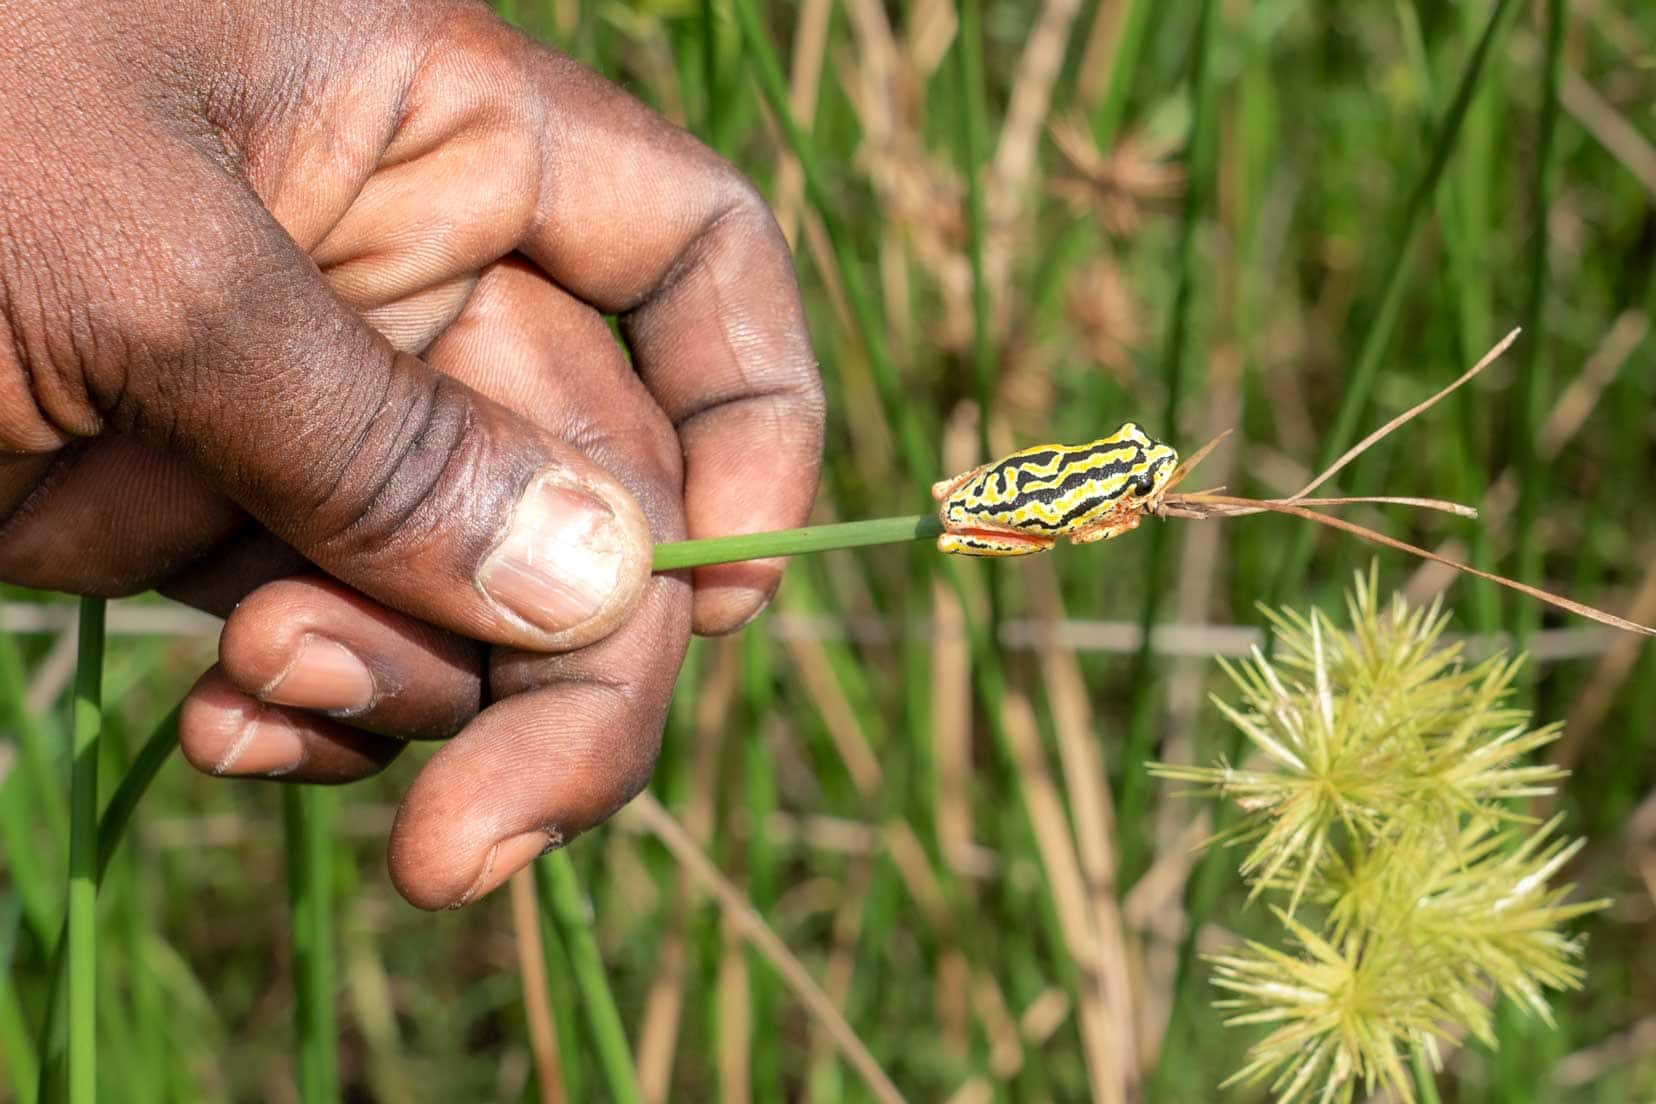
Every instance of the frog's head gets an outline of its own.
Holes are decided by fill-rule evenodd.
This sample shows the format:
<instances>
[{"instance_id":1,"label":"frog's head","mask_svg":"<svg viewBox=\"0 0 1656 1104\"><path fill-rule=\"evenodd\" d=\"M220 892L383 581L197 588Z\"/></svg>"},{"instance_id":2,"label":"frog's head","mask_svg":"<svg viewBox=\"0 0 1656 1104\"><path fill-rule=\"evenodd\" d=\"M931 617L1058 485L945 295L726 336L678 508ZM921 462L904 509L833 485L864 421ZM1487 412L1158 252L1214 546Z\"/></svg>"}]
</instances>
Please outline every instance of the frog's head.
<instances>
[{"instance_id":1,"label":"frog's head","mask_svg":"<svg viewBox=\"0 0 1656 1104\"><path fill-rule=\"evenodd\" d=\"M1171 446L1145 437L1143 470L1138 479L1137 495L1146 502L1152 504L1158 501L1171 486L1179 464L1178 452Z\"/></svg>"}]
</instances>

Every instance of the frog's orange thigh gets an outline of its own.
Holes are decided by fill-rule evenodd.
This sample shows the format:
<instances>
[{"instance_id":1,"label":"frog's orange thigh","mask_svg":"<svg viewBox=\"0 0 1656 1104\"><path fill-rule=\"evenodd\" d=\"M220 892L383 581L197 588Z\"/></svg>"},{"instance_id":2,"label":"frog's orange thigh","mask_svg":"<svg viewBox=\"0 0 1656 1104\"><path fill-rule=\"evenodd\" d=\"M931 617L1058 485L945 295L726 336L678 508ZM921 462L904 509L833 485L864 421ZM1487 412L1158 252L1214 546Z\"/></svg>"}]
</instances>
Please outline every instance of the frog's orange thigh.
<instances>
[{"instance_id":1,"label":"frog's orange thigh","mask_svg":"<svg viewBox=\"0 0 1656 1104\"><path fill-rule=\"evenodd\" d=\"M1047 550L1055 543L1050 539L1016 534L1001 534L978 531L968 533L944 533L937 539L937 547L945 553L981 557L1005 557L1026 555Z\"/></svg>"}]
</instances>

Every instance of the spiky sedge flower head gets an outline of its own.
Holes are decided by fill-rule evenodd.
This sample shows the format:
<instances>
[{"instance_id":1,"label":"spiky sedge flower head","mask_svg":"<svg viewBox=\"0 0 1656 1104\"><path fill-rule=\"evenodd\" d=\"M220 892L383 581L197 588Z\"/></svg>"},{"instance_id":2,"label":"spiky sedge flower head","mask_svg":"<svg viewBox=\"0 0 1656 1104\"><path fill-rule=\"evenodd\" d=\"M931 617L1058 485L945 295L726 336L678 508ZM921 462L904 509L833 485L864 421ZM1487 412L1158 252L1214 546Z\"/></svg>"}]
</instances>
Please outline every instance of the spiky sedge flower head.
<instances>
[{"instance_id":1,"label":"spiky sedge flower head","mask_svg":"<svg viewBox=\"0 0 1656 1104\"><path fill-rule=\"evenodd\" d=\"M1350 630L1335 629L1321 613L1267 612L1277 645L1272 659L1256 648L1250 661L1225 667L1242 700L1215 704L1252 746L1242 766L1192 767L1152 764L1152 772L1237 803L1242 819L1216 840L1248 847L1239 867L1253 897L1265 897L1282 929L1279 947L1250 941L1238 952L1210 958L1229 1023L1271 1027L1226 1085L1267 1081L1280 1104L1304 1100L1350 1101L1359 1087L1414 1101L1407 1061L1417 1051L1439 1065L1438 1043L1465 1033L1494 1046L1489 996L1496 991L1551 1024L1546 990L1579 987L1581 942L1560 933L1561 925L1606 903L1564 903L1573 887L1548 884L1582 845L1558 837L1559 818L1540 823L1515 811L1515 802L1551 794L1566 772L1527 762L1531 754L1559 736L1557 724L1530 729L1528 713L1504 704L1523 661L1498 655L1468 667L1458 646L1441 643L1448 615L1393 600L1383 609L1372 569L1347 596Z\"/></svg>"}]
</instances>

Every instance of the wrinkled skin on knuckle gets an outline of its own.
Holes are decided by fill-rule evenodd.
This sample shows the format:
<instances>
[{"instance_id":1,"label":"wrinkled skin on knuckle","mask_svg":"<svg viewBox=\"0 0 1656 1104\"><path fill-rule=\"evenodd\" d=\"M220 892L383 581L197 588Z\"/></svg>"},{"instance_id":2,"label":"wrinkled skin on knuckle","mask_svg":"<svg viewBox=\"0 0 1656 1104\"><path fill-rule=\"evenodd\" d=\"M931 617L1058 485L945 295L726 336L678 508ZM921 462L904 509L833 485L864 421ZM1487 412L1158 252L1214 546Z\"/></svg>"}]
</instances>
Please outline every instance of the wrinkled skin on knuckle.
<instances>
[{"instance_id":1,"label":"wrinkled skin on knuckle","mask_svg":"<svg viewBox=\"0 0 1656 1104\"><path fill-rule=\"evenodd\" d=\"M520 433L509 432L506 412L445 376L393 372L390 390L379 394L352 394L350 421L360 427L352 451L323 458L318 464L319 481L326 484L318 499L289 521L295 529L304 524L314 536L309 550L322 566L347 562L371 572L423 564L428 571L441 566L451 577L468 578L500 536L494 531L455 531L454 517L507 517L535 475L547 466L545 455Z\"/></svg>"},{"instance_id":2,"label":"wrinkled skin on knuckle","mask_svg":"<svg viewBox=\"0 0 1656 1104\"><path fill-rule=\"evenodd\" d=\"M95 431L98 422L84 402L67 401L55 378L49 361L36 370L42 359L43 318L51 313L38 307L27 313L21 298L32 296L33 289L24 289L18 276L7 272L12 265L0 254L0 340L0 453L47 453L59 449L80 434ZM0 240L12 240L1 219ZM1 502L0 517L10 510Z\"/></svg>"},{"instance_id":3,"label":"wrinkled skin on knuckle","mask_svg":"<svg viewBox=\"0 0 1656 1104\"><path fill-rule=\"evenodd\" d=\"M6 446L12 451L46 450L99 432L104 424L85 371L113 346L113 335L97 323L98 305L109 298L105 279L91 259L95 249L77 222L69 197L32 195L0 197L0 228L6 247L0 258L0 310L5 318L2 396L8 401Z\"/></svg>"}]
</instances>

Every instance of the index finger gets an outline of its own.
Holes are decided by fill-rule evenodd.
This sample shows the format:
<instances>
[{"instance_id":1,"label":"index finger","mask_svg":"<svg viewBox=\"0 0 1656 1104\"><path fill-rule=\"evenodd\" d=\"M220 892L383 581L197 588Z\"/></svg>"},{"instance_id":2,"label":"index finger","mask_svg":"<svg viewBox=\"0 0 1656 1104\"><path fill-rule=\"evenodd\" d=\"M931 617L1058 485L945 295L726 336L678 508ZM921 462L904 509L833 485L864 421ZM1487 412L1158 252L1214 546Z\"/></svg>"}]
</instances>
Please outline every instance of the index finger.
<instances>
[{"instance_id":1,"label":"index finger","mask_svg":"<svg viewBox=\"0 0 1656 1104\"><path fill-rule=\"evenodd\" d=\"M569 58L537 51L529 66L542 111L541 190L522 250L562 287L607 313L619 314L640 377L677 430L685 461L685 511L692 538L787 528L804 523L814 498L821 460L824 402L787 244L762 196L735 169L685 132ZM784 561L774 560L696 569L693 626L701 634L734 630L758 613L777 585Z\"/></svg>"}]
</instances>

